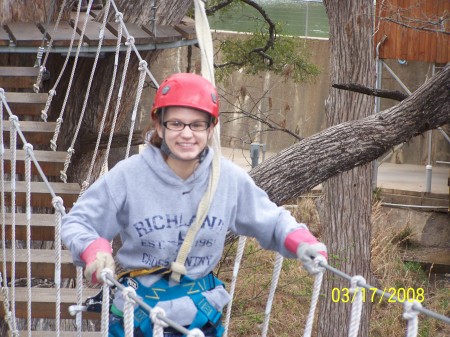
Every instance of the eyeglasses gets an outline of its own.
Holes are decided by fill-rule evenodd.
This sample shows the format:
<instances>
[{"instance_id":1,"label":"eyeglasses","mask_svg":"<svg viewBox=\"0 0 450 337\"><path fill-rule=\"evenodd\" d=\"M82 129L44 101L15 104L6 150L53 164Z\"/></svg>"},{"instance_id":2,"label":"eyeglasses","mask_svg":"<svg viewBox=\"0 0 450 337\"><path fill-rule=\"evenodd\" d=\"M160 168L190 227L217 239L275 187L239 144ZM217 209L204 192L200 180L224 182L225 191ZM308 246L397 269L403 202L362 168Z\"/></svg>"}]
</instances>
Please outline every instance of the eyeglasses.
<instances>
[{"instance_id":1,"label":"eyeglasses","mask_svg":"<svg viewBox=\"0 0 450 337\"><path fill-rule=\"evenodd\" d=\"M188 124L180 121L166 121L162 123L164 126L166 128L173 131L182 131L187 125L193 131L202 131L207 130L210 126L211 123L207 121L196 121Z\"/></svg>"}]
</instances>

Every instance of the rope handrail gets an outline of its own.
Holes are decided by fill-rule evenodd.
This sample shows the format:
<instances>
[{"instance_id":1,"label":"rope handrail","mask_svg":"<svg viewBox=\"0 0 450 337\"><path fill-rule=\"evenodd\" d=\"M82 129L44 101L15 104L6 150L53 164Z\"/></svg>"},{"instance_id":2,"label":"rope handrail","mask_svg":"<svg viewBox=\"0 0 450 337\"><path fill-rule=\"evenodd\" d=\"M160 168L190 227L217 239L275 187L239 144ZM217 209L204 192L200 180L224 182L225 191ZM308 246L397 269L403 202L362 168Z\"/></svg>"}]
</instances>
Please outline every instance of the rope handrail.
<instances>
[{"instance_id":1,"label":"rope handrail","mask_svg":"<svg viewBox=\"0 0 450 337\"><path fill-rule=\"evenodd\" d=\"M130 43L133 50L141 63L144 60L140 54L136 46L135 47L134 38ZM132 36L129 32L127 28L123 19L123 16L119 16L119 22L123 29L127 37ZM145 67L145 70L147 74L156 87L160 87L153 75L148 68L149 67ZM117 15L120 12L114 0L110 0L113 7Z\"/></svg>"},{"instance_id":2,"label":"rope handrail","mask_svg":"<svg viewBox=\"0 0 450 337\"><path fill-rule=\"evenodd\" d=\"M395 295L390 293L386 291L382 291L382 290L365 282L358 281L356 284L357 286L362 287L368 290L373 291L381 297L384 297L395 301L395 303L403 303ZM412 307L412 309L426 315L442 321L443 322L450 324L450 317L442 315L418 305L414 304ZM320 262L318 265L324 268L336 275L348 280L348 281L352 281L352 276L349 275L327 264Z\"/></svg>"}]
</instances>

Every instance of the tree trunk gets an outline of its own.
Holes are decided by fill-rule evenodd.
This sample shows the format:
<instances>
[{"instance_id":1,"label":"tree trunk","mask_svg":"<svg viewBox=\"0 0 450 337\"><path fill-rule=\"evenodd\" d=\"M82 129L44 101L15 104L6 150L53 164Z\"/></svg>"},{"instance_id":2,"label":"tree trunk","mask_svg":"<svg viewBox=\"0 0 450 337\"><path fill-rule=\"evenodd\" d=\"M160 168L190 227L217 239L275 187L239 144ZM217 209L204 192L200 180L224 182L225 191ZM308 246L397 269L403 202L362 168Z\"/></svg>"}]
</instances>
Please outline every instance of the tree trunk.
<instances>
[{"instance_id":1,"label":"tree trunk","mask_svg":"<svg viewBox=\"0 0 450 337\"><path fill-rule=\"evenodd\" d=\"M372 206L372 165L368 163L336 175L323 184L324 199L319 210L324 240L329 250L329 264L350 275L361 275L371 284L372 275L370 266L371 258L370 244L372 228L370 219ZM341 2L325 0L330 26L330 71L331 83L357 83L367 87L375 87L375 65L373 51L373 0L357 0ZM343 299L336 303L331 296L333 289L349 289L350 285L348 281L331 274L326 274L323 291L325 295L321 300L319 310L321 319L318 320L318 336L347 336L349 329L349 321L352 303ZM374 101L373 97L332 89L326 103L326 108L328 127L341 123L366 117L374 112ZM363 306L358 336L365 337L369 336L369 328L371 305L368 301Z\"/></svg>"}]
</instances>

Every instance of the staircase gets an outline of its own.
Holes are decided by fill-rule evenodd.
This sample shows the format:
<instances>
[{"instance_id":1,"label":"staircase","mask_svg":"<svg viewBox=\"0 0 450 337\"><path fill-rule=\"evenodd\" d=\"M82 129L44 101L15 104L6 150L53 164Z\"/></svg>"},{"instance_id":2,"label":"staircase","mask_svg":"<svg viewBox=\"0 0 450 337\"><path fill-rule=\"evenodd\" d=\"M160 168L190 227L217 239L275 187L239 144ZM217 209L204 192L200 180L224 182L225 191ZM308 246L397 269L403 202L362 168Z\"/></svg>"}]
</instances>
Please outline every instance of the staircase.
<instances>
[{"instance_id":1,"label":"staircase","mask_svg":"<svg viewBox=\"0 0 450 337\"><path fill-rule=\"evenodd\" d=\"M64 165L66 153L51 151L49 145L55 129L55 123L41 121L40 114L47 99L47 94L30 92L39 70L33 67L0 67L0 88L4 89L11 110L19 119L21 129L29 143L40 150L34 150L34 154L56 194L62 198L65 206L73 204L79 195L80 187L77 183L61 183L58 176ZM56 289L52 287L54 280L56 255L54 250L36 248L44 241L48 243L44 247L52 247L55 235L55 214L44 214L49 211L53 213L52 198L45 184L40 177L34 164L32 164L31 203L33 209L31 217L31 238L32 242L31 261L31 271L33 283L44 283L46 287L32 287L31 306L32 318L55 320L56 311L55 307ZM22 141L18 137L16 159L16 209L23 213L5 213L5 240L12 240L12 224L15 217L15 240L24 242L27 238L27 221L25 211L26 204L25 167L24 163L25 157ZM27 266L27 249L15 248L15 282L16 296L15 301L16 317L26 322L28 293L26 288ZM4 109L3 132L5 151L4 155L5 179L9 180L11 165L11 154L9 134L10 125L8 112ZM69 315L68 307L76 303L76 289L62 288L61 293L61 319L69 319L74 321L70 325L75 326L75 318ZM61 258L61 279L76 279L76 272L69 251L63 250ZM0 259L7 262L8 287L11 277L12 249L1 250ZM11 184L5 180L5 206L11 207ZM32 337L56 336L56 331L32 331ZM86 289L82 291L85 298L97 294L99 289ZM0 294L0 318L5 318L3 293ZM60 337L76 336L76 332L60 331ZM98 314L83 315L83 318L96 320L100 318ZM82 335L92 337L99 336L100 332L87 332ZM20 336L28 336L27 331L20 331ZM26 330L26 323L18 326Z\"/></svg>"}]
</instances>

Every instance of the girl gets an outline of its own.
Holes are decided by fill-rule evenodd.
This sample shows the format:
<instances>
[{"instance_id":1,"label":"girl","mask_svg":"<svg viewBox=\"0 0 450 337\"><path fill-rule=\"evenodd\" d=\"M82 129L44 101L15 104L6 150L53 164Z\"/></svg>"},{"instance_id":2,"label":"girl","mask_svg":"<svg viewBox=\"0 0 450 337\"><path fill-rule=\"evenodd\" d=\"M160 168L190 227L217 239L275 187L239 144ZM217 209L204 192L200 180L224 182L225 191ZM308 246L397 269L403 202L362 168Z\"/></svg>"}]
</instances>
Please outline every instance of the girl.
<instances>
[{"instance_id":1,"label":"girl","mask_svg":"<svg viewBox=\"0 0 450 337\"><path fill-rule=\"evenodd\" d=\"M224 158L220 160L220 175L210 208L196 232L192 233L197 217L197 210L203 196L208 191L213 163L213 151L208 145L219 116L218 94L213 85L201 76L188 73L171 75L162 83L156 94L151 114L156 129L147 136L147 145L141 153L121 162L94 183L80 198L68 214L63 219L62 236L64 244L71 250L74 264L85 267L85 277L93 283L99 282L101 270L106 267L115 270L110 241L119 233L123 243L115 258L127 272L121 278L121 282L132 287L149 305L164 308L167 317L190 329L199 327L209 336L222 336L221 311L231 298L222 284L212 273L220 259L228 231L256 238L263 248L276 251L288 258L299 257L309 272L313 267L313 258L321 255L326 258L326 247L309 232L305 224L297 223L289 212L270 201L266 193L258 187L245 171ZM117 291L111 309L110 336L123 336L122 313L124 303ZM138 307L135 311L135 336L152 336L152 327L147 313ZM168 328L164 336L182 336Z\"/></svg>"}]
</instances>

